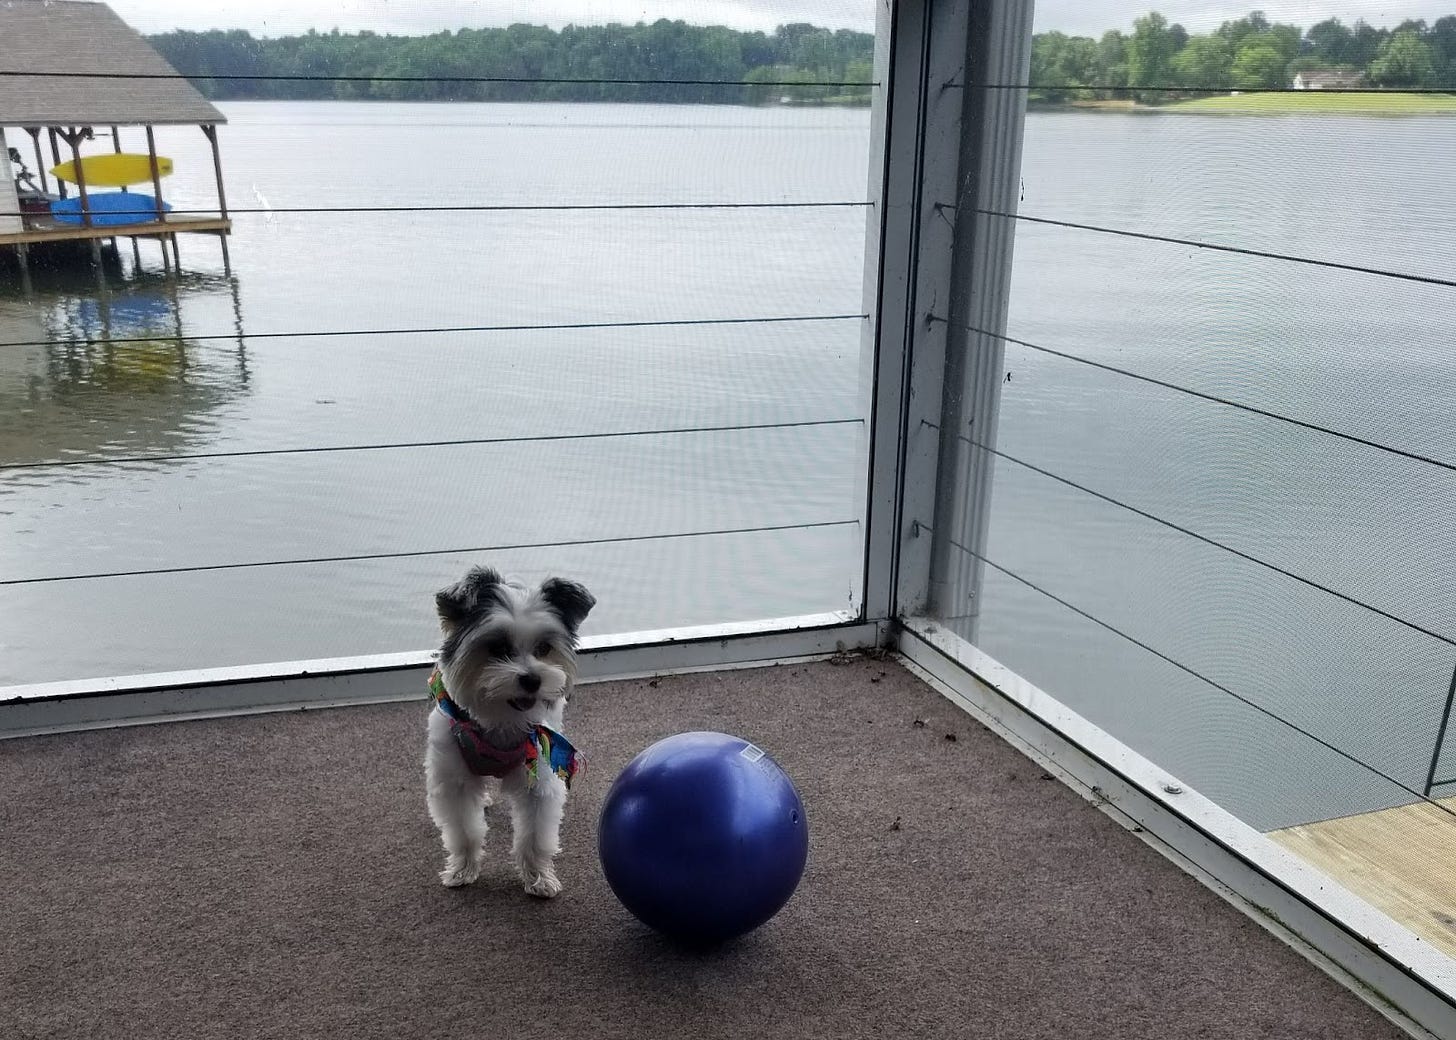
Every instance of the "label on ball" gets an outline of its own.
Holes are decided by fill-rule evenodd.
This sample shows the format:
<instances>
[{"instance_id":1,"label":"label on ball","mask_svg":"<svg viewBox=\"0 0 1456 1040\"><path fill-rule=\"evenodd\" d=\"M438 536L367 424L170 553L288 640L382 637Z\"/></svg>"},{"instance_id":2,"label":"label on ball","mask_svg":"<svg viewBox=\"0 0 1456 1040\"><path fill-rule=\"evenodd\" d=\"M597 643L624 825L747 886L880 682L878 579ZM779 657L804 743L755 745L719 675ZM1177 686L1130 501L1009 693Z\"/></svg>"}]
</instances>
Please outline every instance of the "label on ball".
<instances>
[{"instance_id":1,"label":"label on ball","mask_svg":"<svg viewBox=\"0 0 1456 1040\"><path fill-rule=\"evenodd\" d=\"M740 751L740 755L751 762L756 762L765 757L765 752L752 744L748 744Z\"/></svg>"}]
</instances>

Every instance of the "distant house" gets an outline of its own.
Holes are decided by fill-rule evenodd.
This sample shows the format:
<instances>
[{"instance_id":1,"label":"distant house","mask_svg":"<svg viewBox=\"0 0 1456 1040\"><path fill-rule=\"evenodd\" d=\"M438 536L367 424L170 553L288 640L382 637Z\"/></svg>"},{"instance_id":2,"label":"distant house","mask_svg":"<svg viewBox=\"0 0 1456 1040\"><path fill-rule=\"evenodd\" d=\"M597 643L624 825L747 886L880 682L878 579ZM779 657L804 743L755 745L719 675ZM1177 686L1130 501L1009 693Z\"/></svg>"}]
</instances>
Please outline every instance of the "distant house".
<instances>
[{"instance_id":1,"label":"distant house","mask_svg":"<svg viewBox=\"0 0 1456 1040\"><path fill-rule=\"evenodd\" d=\"M1366 85L1363 73L1350 69L1317 68L1302 71L1295 76L1292 85L1295 90L1345 89L1362 87Z\"/></svg>"}]
</instances>

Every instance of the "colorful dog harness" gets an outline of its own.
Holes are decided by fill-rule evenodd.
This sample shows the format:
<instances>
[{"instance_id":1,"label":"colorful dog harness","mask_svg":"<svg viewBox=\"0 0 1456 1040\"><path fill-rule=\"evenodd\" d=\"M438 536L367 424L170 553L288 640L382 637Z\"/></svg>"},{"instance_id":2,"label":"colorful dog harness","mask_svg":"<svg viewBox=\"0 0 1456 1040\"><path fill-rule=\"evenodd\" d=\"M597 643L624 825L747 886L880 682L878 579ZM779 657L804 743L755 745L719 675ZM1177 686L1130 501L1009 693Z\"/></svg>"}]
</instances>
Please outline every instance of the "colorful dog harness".
<instances>
[{"instance_id":1,"label":"colorful dog harness","mask_svg":"<svg viewBox=\"0 0 1456 1040\"><path fill-rule=\"evenodd\" d=\"M569 787L584 763L584 758L565 737L542 725L535 725L520 744L504 749L498 748L489 741L483 728L459 705L448 696L440 671L436 668L428 682L432 704L448 721L452 735L468 768L474 775L500 778L525 765L527 788L535 786L542 762Z\"/></svg>"}]
</instances>

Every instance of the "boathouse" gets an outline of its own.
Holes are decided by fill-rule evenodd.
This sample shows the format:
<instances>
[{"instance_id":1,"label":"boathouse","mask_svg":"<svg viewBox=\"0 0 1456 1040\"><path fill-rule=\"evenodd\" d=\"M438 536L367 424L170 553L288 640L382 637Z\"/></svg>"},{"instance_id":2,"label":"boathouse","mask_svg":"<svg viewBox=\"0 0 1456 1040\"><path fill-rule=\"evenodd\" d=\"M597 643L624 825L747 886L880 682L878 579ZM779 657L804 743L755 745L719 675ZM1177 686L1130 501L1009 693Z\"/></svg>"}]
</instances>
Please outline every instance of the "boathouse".
<instances>
[{"instance_id":1,"label":"boathouse","mask_svg":"<svg viewBox=\"0 0 1456 1040\"><path fill-rule=\"evenodd\" d=\"M24 276L31 251L62 245L89 244L92 257L99 261L103 244L128 237L140 262L139 240L158 240L166 268L180 262L178 234L218 236L225 266L231 268L226 239L230 229L216 130L227 119L106 4L71 0L8 0L0 5L0 246L15 250ZM210 144L216 188L216 210L172 212L163 188L172 163L156 153L155 126L198 126Z\"/></svg>"}]
</instances>

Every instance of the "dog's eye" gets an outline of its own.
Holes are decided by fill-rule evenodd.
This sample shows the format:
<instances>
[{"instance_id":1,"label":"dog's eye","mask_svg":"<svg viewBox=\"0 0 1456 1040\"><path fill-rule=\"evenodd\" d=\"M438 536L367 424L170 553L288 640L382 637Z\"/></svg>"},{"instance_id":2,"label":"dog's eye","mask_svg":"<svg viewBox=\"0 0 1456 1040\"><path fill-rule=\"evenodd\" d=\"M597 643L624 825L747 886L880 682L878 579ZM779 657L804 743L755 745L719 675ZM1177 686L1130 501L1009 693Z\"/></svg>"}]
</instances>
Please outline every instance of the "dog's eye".
<instances>
[{"instance_id":1,"label":"dog's eye","mask_svg":"<svg viewBox=\"0 0 1456 1040\"><path fill-rule=\"evenodd\" d=\"M512 647L509 641L502 637L495 637L486 643L486 651L491 657L498 658L505 658L510 656Z\"/></svg>"},{"instance_id":2,"label":"dog's eye","mask_svg":"<svg viewBox=\"0 0 1456 1040\"><path fill-rule=\"evenodd\" d=\"M553 648L551 643L546 640L540 640L536 646L534 653L536 657L543 658L547 656L551 653Z\"/></svg>"}]
</instances>

